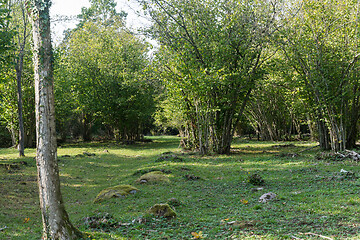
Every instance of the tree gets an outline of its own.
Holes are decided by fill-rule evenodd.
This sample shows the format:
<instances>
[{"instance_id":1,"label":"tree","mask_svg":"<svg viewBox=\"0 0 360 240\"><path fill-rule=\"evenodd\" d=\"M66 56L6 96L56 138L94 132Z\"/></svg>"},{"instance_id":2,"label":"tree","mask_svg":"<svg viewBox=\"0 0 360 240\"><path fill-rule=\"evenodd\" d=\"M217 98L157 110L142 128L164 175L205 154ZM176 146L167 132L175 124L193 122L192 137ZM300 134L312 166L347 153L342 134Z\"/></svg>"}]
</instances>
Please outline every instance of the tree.
<instances>
[{"instance_id":1,"label":"tree","mask_svg":"<svg viewBox=\"0 0 360 240\"><path fill-rule=\"evenodd\" d=\"M12 135L12 146L18 146L20 157L24 154L24 147L34 147L35 134L34 91L33 65L32 61L31 38L31 25L28 14L26 13L25 0L11 0L9 5L11 20L8 25L14 32L11 44L12 48L7 51L7 61L0 70L2 74L4 84L0 84L0 94L2 101L0 105L0 117L6 124L7 128Z\"/></svg>"},{"instance_id":2,"label":"tree","mask_svg":"<svg viewBox=\"0 0 360 240\"><path fill-rule=\"evenodd\" d=\"M112 24L120 19L125 19L127 15L128 14L123 11L117 12L115 8L117 4L114 0L90 0L91 6L88 8L82 8L81 13L78 17L80 20L80 24L79 22L78 27L82 27L84 23L91 21L93 22L97 22L101 21L107 25L112 25Z\"/></svg>"},{"instance_id":3,"label":"tree","mask_svg":"<svg viewBox=\"0 0 360 240\"><path fill-rule=\"evenodd\" d=\"M330 149L338 151L354 147L357 137L357 123L359 119L360 98L359 71L359 42L359 7L357 1L344 1L334 0L326 1L302 0L298 6L296 0L292 7L297 13L284 15L282 20L286 27L281 30L282 34L279 40L282 44L283 52L287 64L293 67L297 74L296 78L309 96L308 102L318 127L320 144L323 149Z\"/></svg>"},{"instance_id":4,"label":"tree","mask_svg":"<svg viewBox=\"0 0 360 240\"><path fill-rule=\"evenodd\" d=\"M193 149L198 149L202 154L212 151L222 154L229 153L235 127L241 118L245 107L255 83L262 75L261 65L266 59L265 47L272 32L276 6L264 1L224 1L220 0L194 1L176 1L152 0L143 2L144 7L153 20L154 25L151 31L152 36L158 40L161 46L158 56L161 62L159 71L166 85L170 97L180 105L185 116L186 122L187 141Z\"/></svg>"},{"instance_id":5,"label":"tree","mask_svg":"<svg viewBox=\"0 0 360 240\"><path fill-rule=\"evenodd\" d=\"M24 64L25 48L29 41L30 33L28 30L29 21L28 16L26 13L25 5L25 1L21 0L22 1L14 1L12 9L13 14L13 18L18 25L13 28L17 29L16 44L17 47L16 52L14 55L15 61L16 80L17 86L17 98L18 112L19 134L18 142L20 146L18 147L20 156L25 156L24 150L25 146L24 120L23 115L23 104L22 83L22 79ZM19 12L15 11L19 9Z\"/></svg>"},{"instance_id":6,"label":"tree","mask_svg":"<svg viewBox=\"0 0 360 240\"><path fill-rule=\"evenodd\" d=\"M122 21L115 21L111 26L101 21L93 22L85 22L82 27L71 33L62 46L63 51L58 70L62 69L57 76L57 82L62 84L57 85L57 94L63 94L65 89L70 89L76 109L80 110L87 124L92 120L97 121L111 129L117 140L138 140L142 138L142 131L151 121L155 107L152 84L144 72L148 64L147 54L148 50L147 46L143 41L132 34L124 27ZM87 131L83 135L83 140L89 140L89 135ZM68 106L68 104L63 104L59 102L59 105Z\"/></svg>"},{"instance_id":7,"label":"tree","mask_svg":"<svg viewBox=\"0 0 360 240\"><path fill-rule=\"evenodd\" d=\"M65 211L64 204L60 190L59 169L58 171L57 156L54 102L53 87L52 45L51 44L49 8L51 4L51 0L32 0L28 2L31 9L32 17L34 48L34 64L36 111L37 147L37 153L36 157L38 172L38 178L40 202L43 224L43 239L60 239L64 240L79 239L82 235L70 222L67 212Z\"/></svg>"}]
</instances>

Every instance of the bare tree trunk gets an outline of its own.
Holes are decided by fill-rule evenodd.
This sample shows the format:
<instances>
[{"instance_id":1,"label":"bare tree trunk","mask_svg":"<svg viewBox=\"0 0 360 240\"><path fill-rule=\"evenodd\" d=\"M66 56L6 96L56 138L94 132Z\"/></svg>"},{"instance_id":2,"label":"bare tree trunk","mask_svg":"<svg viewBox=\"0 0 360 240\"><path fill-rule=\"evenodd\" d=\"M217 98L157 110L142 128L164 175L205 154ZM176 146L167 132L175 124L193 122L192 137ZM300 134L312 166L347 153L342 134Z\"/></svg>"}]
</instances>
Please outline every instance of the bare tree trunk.
<instances>
[{"instance_id":1,"label":"bare tree trunk","mask_svg":"<svg viewBox=\"0 0 360 240\"><path fill-rule=\"evenodd\" d=\"M24 151L24 130L23 111L22 99L21 82L21 70L18 71L18 68L16 72L17 78L17 97L18 107L19 133L19 146L18 148L20 157L25 156Z\"/></svg>"},{"instance_id":2,"label":"bare tree trunk","mask_svg":"<svg viewBox=\"0 0 360 240\"><path fill-rule=\"evenodd\" d=\"M16 70L17 92L18 113L19 129L19 146L18 148L19 152L19 156L25 156L24 151L25 145L24 122L23 115L22 92L22 81L23 63L25 47L28 35L27 27L28 21L27 14L26 16L25 10L25 6L21 5L21 9L23 25L23 32L19 34L18 40L19 48L19 52L16 61L15 70Z\"/></svg>"},{"instance_id":3,"label":"bare tree trunk","mask_svg":"<svg viewBox=\"0 0 360 240\"><path fill-rule=\"evenodd\" d=\"M22 90L21 83L23 64L24 50L24 46L21 46L21 47L18 60L16 66L16 70L17 90L17 95L18 111L19 131L19 146L18 148L19 152L19 156L25 156L24 151L24 124L23 115L22 94Z\"/></svg>"},{"instance_id":4,"label":"bare tree trunk","mask_svg":"<svg viewBox=\"0 0 360 240\"><path fill-rule=\"evenodd\" d=\"M35 85L36 119L37 145L37 154L36 158L37 164L40 205L43 223L43 239L59 240L57 239L65 240L80 239L82 235L70 222L67 212L65 210L60 188L59 174L57 160L57 153L55 123L53 84L52 53L50 30L49 8L51 4L51 0L31 0L31 7L33 23L34 57L34 67Z\"/></svg>"}]
</instances>

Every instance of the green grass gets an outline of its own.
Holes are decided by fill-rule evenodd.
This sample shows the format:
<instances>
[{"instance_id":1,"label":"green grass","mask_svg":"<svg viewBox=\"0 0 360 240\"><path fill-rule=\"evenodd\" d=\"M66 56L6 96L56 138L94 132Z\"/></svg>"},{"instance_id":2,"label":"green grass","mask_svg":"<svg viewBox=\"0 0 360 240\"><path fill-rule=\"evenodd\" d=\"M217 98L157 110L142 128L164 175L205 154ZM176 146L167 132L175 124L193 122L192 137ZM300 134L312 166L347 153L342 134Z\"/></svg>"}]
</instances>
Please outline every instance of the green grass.
<instances>
[{"instance_id":1,"label":"green grass","mask_svg":"<svg viewBox=\"0 0 360 240\"><path fill-rule=\"evenodd\" d=\"M360 239L360 181L351 179L339 180L332 177L343 168L358 174L359 163L348 160L335 162L315 160L314 155L319 150L315 149L301 153L298 157L286 156L290 152L298 152L315 144L306 142L292 142L295 146L277 147L280 143L236 140L233 145L233 153L229 155L216 155L200 156L196 154L184 153L178 148L179 139L175 137L151 137L153 142L130 146L120 145L114 142L104 143L84 143L64 145L58 149L59 162L62 191L67 210L73 223L80 229L88 234L90 239L192 239L191 232L202 232L206 239L294 239L293 236L303 239L322 239L317 236L304 234L311 233L325 236L335 239ZM0 164L24 161L28 163L17 169L7 169L0 166L0 228L8 227L0 231L0 239L14 239L28 240L41 238L41 217L39 212L36 179L35 149L26 149L26 158L18 158L16 149L0 149ZM92 203L97 194L105 188L120 184L130 184L140 189L138 193L122 198L112 199L96 204ZM172 220L158 219L148 216L145 212L156 203L166 203L171 197L181 201L182 205L175 207L178 217ZM135 183L142 173L150 169L163 169L169 171L170 183L151 184L147 185ZM124 224L115 228L106 227L96 230L84 225L84 218L103 214L110 213L114 221ZM264 190L255 192L251 189L257 187L248 183L248 176L255 173L259 174L265 181ZM184 161L157 161L160 153L174 151ZM277 193L277 200L266 203L258 203L259 196L268 192ZM95 153L92 157L75 156L84 152ZM185 175L200 177L200 180L188 180ZM232 221L237 221L235 225L227 225ZM146 223L138 219L147 219Z\"/></svg>"}]
</instances>

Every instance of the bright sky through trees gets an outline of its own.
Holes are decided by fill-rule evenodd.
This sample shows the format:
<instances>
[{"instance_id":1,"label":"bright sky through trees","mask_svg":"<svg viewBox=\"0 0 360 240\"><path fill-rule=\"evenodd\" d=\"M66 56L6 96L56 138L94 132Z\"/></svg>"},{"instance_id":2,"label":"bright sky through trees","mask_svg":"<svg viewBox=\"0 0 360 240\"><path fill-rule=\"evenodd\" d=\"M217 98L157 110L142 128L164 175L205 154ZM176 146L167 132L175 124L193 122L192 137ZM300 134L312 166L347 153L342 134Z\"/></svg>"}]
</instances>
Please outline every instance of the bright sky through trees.
<instances>
[{"instance_id":1,"label":"bright sky through trees","mask_svg":"<svg viewBox=\"0 0 360 240\"><path fill-rule=\"evenodd\" d=\"M76 26L77 22L76 20L60 21L56 21L60 18L57 16L66 16L70 18L76 16L81 13L81 8L90 6L89 0L52 0L52 6L50 10L50 13L53 20L52 27L53 36L53 40L55 43L59 42L62 38L63 31L69 28L72 28ZM122 10L128 13L127 22L128 27L133 28L138 28L146 24L147 20L143 17L139 16L138 12L141 8L140 7L135 0L116 0L117 6L118 11Z\"/></svg>"}]
</instances>

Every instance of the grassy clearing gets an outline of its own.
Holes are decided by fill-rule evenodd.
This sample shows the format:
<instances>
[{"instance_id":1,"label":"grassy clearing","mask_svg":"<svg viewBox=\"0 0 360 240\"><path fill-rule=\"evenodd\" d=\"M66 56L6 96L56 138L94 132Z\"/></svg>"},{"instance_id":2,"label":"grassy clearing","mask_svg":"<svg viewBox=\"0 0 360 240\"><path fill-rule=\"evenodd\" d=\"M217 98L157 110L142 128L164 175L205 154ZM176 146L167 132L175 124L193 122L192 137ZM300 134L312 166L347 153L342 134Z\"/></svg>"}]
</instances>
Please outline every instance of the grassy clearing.
<instances>
[{"instance_id":1,"label":"grassy clearing","mask_svg":"<svg viewBox=\"0 0 360 240\"><path fill-rule=\"evenodd\" d=\"M337 239L360 239L360 181L355 179L337 179L337 173L343 169L359 174L359 163L351 161L333 161L315 160L316 149L304 152L294 158L286 153L296 152L314 145L314 143L294 142L287 147L276 146L287 143L235 141L233 148L233 154L225 156L214 155L202 156L182 153L178 147L179 139L175 137L151 137L153 143L144 143L132 146L119 145L115 143L96 143L65 145L58 149L61 183L67 210L74 224L89 235L89 239L191 239L201 231L205 239L294 239L293 236L303 239L322 239L315 235L304 235L309 232ZM0 165L24 161L28 165L20 165L19 169L0 167L0 235L0 239L41 239L41 220L38 201L36 180L35 149L26 149L27 158L18 158L15 149L0 149ZM130 184L141 190L135 194L120 198L115 198L94 204L93 200L101 190L121 184ZM182 203L174 208L179 216L174 220L156 219L145 213L154 204L167 202L171 198L175 198ZM170 179L171 183L141 184L135 181L142 175L150 170L163 170ZM248 177L256 172L266 181L261 191L251 191L256 187L248 182ZM106 221L95 229L87 224L85 218L106 216ZM259 196L269 191L277 194L276 200L266 203L258 203ZM175 152L182 160L157 160L163 152ZM84 152L96 154L94 156L84 156Z\"/></svg>"}]
</instances>

